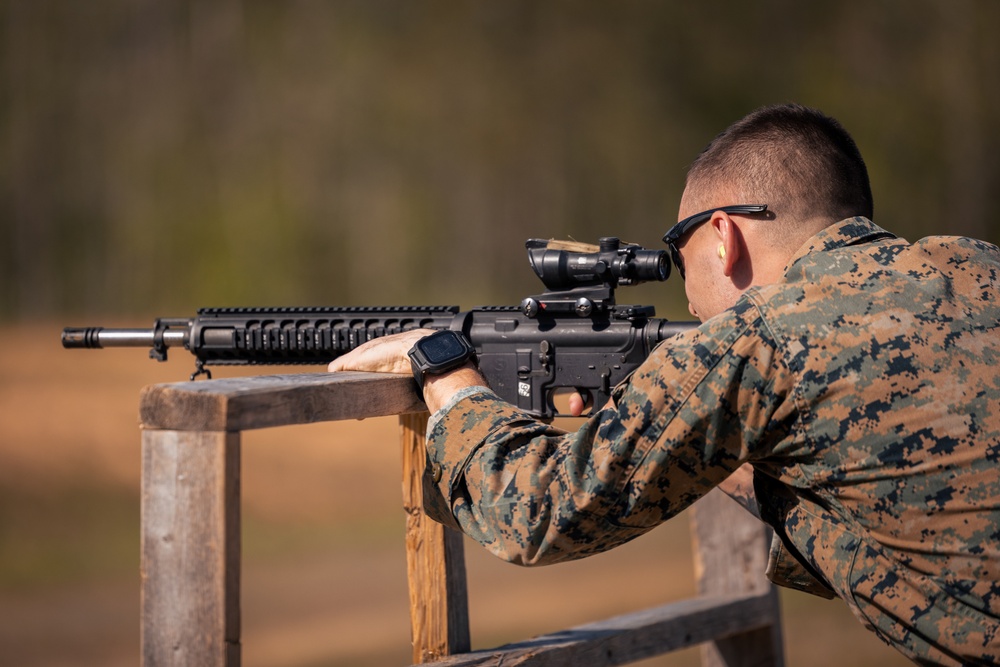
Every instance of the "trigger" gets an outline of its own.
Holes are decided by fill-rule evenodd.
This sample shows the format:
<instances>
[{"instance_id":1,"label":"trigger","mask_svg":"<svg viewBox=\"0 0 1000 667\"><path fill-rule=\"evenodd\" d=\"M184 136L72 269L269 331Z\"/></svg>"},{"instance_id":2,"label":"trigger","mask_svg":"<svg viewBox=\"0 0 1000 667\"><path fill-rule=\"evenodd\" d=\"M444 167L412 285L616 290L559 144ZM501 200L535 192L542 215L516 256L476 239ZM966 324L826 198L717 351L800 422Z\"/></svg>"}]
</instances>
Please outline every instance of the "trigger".
<instances>
[{"instance_id":1,"label":"trigger","mask_svg":"<svg viewBox=\"0 0 1000 667\"><path fill-rule=\"evenodd\" d=\"M592 394L587 388L575 388L575 394L570 397L569 405L571 415L576 416L588 416L593 410L594 399ZM578 397L579 401L577 404L579 407L579 413L574 414L574 398Z\"/></svg>"}]
</instances>

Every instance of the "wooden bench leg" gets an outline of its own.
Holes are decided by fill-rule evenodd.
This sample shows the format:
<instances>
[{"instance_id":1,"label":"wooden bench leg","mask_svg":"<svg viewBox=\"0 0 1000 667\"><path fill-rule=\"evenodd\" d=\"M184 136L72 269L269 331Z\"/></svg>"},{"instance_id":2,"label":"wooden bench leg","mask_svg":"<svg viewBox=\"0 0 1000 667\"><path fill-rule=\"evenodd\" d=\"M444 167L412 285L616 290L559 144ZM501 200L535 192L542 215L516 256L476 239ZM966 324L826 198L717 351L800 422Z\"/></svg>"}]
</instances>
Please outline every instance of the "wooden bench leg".
<instances>
[{"instance_id":1,"label":"wooden bench leg","mask_svg":"<svg viewBox=\"0 0 1000 667\"><path fill-rule=\"evenodd\" d=\"M703 667L744 667L771 666L780 667L784 664L778 595L777 590L765 577L770 536L771 530L719 490L715 490L693 506L692 531L697 586L700 595L743 593L768 594L771 598L776 621L774 625L712 641L703 645L702 660Z\"/></svg>"},{"instance_id":2,"label":"wooden bench leg","mask_svg":"<svg viewBox=\"0 0 1000 667\"><path fill-rule=\"evenodd\" d=\"M433 661L444 656L470 651L467 586L462 535L427 518L423 511L422 494L422 476L425 466L425 438L428 413L400 415L403 462L403 492L406 515L406 544L413 654L413 662L417 664Z\"/></svg>"},{"instance_id":3,"label":"wooden bench leg","mask_svg":"<svg viewBox=\"0 0 1000 667\"><path fill-rule=\"evenodd\" d=\"M143 666L238 666L240 662L240 434L236 432L215 432L144 430L142 437L141 560L141 657Z\"/></svg>"}]
</instances>

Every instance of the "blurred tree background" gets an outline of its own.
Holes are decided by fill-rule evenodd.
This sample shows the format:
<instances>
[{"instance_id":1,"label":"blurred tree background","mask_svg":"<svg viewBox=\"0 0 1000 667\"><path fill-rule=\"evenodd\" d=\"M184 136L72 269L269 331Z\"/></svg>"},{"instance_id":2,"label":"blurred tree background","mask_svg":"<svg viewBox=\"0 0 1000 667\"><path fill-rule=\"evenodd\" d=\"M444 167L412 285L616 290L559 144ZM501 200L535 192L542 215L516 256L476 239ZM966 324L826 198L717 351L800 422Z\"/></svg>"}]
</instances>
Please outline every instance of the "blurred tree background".
<instances>
[{"instance_id":1,"label":"blurred tree background","mask_svg":"<svg viewBox=\"0 0 1000 667\"><path fill-rule=\"evenodd\" d=\"M718 131L756 106L789 100L819 107L844 122L866 155L876 195L876 222L908 238L947 232L1000 241L1000 223L991 201L1000 187L1000 42L1000 2L985 0L614 2L589 1L413 2L382 0L327 2L101 0L96 2L0 1L0 320L21 321L65 315L181 315L203 305L331 305L419 303L514 303L539 288L523 254L526 237L572 237L586 242L610 234L653 247L674 217L687 164ZM669 313L684 313L679 285L664 293Z\"/></svg>"},{"instance_id":2,"label":"blurred tree background","mask_svg":"<svg viewBox=\"0 0 1000 667\"><path fill-rule=\"evenodd\" d=\"M714 135L757 106L790 101L816 106L843 121L866 156L876 197L876 222L911 240L932 234L966 234L999 243L1000 141L1000 0L621 0L481 1L337 0L0 0L0 389L0 662L29 666L134 665L138 654L138 500L140 489L134 394L142 385L185 379L192 366L186 355L154 365L132 351L60 354L57 329L66 324L147 324L152 316L186 316L202 305L514 304L541 289L524 256L525 238L617 236L655 248L674 219L687 165ZM246 435L243 464L246 665L402 665L409 654L397 452L395 422L368 420ZM684 526L672 521L644 542L575 564L502 574L482 549L468 548L474 638L481 647L681 597L690 581ZM789 665L902 664L840 606L793 594L783 598ZM687 318L682 284L674 277L668 284L629 288L619 299L656 305L660 315Z\"/></svg>"}]
</instances>

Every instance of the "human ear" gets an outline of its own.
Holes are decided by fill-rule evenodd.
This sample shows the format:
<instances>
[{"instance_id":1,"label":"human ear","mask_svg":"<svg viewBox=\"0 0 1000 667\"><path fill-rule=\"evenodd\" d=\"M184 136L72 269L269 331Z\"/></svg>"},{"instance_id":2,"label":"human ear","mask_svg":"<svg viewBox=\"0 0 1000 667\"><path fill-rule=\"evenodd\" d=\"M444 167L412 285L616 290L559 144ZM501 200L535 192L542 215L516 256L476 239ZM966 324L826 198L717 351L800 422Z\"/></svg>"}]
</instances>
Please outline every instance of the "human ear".
<instances>
[{"instance_id":1,"label":"human ear","mask_svg":"<svg viewBox=\"0 0 1000 667\"><path fill-rule=\"evenodd\" d=\"M739 229L729 215L724 212L719 211L712 217L711 224L718 238L717 257L722 264L723 274L727 277L731 277L735 266L740 257L741 250Z\"/></svg>"}]
</instances>

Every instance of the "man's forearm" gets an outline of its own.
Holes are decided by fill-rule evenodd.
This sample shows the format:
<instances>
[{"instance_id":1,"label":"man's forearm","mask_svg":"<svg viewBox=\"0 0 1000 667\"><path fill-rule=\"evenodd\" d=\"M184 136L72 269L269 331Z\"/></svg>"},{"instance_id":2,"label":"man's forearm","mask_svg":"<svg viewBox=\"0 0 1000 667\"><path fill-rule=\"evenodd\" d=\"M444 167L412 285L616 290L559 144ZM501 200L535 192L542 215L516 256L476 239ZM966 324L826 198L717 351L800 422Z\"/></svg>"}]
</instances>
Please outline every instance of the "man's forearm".
<instances>
[{"instance_id":1,"label":"man's forearm","mask_svg":"<svg viewBox=\"0 0 1000 667\"><path fill-rule=\"evenodd\" d=\"M433 414L446 405L455 393L469 387L487 387L487 382L472 363L467 363L466 365L447 373L440 375L431 375L427 377L424 387L424 399L429 411Z\"/></svg>"}]
</instances>

